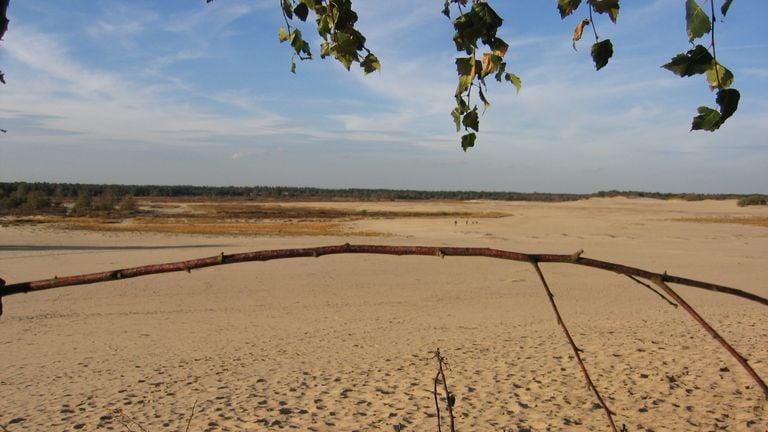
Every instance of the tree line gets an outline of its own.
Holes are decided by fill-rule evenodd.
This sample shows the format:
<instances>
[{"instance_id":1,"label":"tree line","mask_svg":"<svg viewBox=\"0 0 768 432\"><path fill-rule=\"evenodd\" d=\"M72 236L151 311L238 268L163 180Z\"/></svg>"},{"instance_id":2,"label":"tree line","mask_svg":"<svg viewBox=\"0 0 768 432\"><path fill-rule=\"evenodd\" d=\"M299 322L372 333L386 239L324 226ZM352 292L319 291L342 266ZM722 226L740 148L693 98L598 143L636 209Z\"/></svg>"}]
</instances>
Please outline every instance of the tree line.
<instances>
[{"instance_id":1,"label":"tree line","mask_svg":"<svg viewBox=\"0 0 768 432\"><path fill-rule=\"evenodd\" d=\"M487 191L440 191L356 188L330 189L311 187L264 186L203 186L181 185L121 185L105 184L0 182L0 214L67 214L74 215L135 213L138 207L135 199L237 199L259 201L343 201L478 200L555 202L572 201L591 198L624 197L632 198L679 199L688 201L737 199L740 206L751 205L766 205L768 199L766 195L678 193L609 190L587 194Z\"/></svg>"}]
</instances>

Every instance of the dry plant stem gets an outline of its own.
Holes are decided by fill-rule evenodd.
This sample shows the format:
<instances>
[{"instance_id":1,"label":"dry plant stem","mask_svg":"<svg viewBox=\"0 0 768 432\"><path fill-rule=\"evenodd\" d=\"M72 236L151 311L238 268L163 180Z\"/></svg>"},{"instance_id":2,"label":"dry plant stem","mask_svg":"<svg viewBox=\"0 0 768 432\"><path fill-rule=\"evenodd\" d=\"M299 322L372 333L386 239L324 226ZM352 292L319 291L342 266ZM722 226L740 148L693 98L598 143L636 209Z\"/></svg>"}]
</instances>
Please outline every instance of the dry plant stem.
<instances>
[{"instance_id":1,"label":"dry plant stem","mask_svg":"<svg viewBox=\"0 0 768 432\"><path fill-rule=\"evenodd\" d=\"M444 358L438 349L436 353L436 356L438 360L439 371L438 372L442 380L446 399L446 403L448 408L450 427L450 432L455 432L455 420L452 408L455 402L455 398L450 392L448 388L443 366L444 362Z\"/></svg>"},{"instance_id":2,"label":"dry plant stem","mask_svg":"<svg viewBox=\"0 0 768 432\"><path fill-rule=\"evenodd\" d=\"M655 293L669 304L677 309L678 305L677 304L671 301L661 293L654 288L650 285L630 275L627 275L627 277L639 284L646 287Z\"/></svg>"},{"instance_id":3,"label":"dry plant stem","mask_svg":"<svg viewBox=\"0 0 768 432\"><path fill-rule=\"evenodd\" d=\"M681 297L665 282L663 277L654 278L653 282L657 285L682 306L693 318L696 321L734 357L737 361L757 383L762 390L766 398L768 398L768 386L756 372L748 363L747 359L739 353L721 336Z\"/></svg>"},{"instance_id":4,"label":"dry plant stem","mask_svg":"<svg viewBox=\"0 0 768 432\"><path fill-rule=\"evenodd\" d=\"M535 269L546 292L558 322L564 333L571 347L579 365L584 375L588 385L604 409L610 425L613 432L619 432L613 420L613 414L603 399L593 382L580 356L580 350L576 345L569 331L560 314L554 299L554 295L551 291L537 262L533 261L531 263Z\"/></svg>"},{"instance_id":5,"label":"dry plant stem","mask_svg":"<svg viewBox=\"0 0 768 432\"><path fill-rule=\"evenodd\" d=\"M130 425L132 423L138 427L142 432L148 432L142 425L126 414L120 409L116 410L120 416L118 420L129 432L133 431ZM127 419L127 423L125 420L123 419Z\"/></svg>"},{"instance_id":6,"label":"dry plant stem","mask_svg":"<svg viewBox=\"0 0 768 432\"><path fill-rule=\"evenodd\" d=\"M195 402L193 404L192 410L186 426L185 432L188 432L191 424L192 419L194 415L195 408L196 406L197 400L195 400Z\"/></svg>"},{"instance_id":7,"label":"dry plant stem","mask_svg":"<svg viewBox=\"0 0 768 432\"><path fill-rule=\"evenodd\" d=\"M434 381L434 387L433 392L435 403L436 416L437 420L438 432L442 432L441 425L441 412L439 407L438 392L437 387L438 389L438 383L440 376L440 372L439 369L435 376Z\"/></svg>"}]
</instances>

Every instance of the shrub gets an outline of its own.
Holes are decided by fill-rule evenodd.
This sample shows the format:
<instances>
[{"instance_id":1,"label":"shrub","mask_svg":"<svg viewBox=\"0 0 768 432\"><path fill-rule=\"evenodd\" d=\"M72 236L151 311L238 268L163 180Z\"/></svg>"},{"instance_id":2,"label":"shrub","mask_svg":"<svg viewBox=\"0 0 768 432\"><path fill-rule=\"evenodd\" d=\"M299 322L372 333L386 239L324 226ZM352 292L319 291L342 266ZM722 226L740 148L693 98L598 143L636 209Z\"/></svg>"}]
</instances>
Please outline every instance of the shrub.
<instances>
[{"instance_id":1,"label":"shrub","mask_svg":"<svg viewBox=\"0 0 768 432\"><path fill-rule=\"evenodd\" d=\"M764 205L768 204L768 201L764 195L751 195L742 198L738 200L738 206L742 207L747 206L760 205Z\"/></svg>"}]
</instances>

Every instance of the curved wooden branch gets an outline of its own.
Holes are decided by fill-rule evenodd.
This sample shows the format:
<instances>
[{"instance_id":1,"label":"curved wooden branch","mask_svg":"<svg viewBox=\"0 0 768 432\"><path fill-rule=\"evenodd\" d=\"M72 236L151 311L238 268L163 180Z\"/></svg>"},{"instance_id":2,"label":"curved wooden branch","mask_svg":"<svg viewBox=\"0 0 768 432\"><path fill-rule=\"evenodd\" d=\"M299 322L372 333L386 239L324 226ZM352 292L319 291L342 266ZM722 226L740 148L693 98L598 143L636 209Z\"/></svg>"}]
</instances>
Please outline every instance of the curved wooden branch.
<instances>
[{"instance_id":1,"label":"curved wooden branch","mask_svg":"<svg viewBox=\"0 0 768 432\"><path fill-rule=\"evenodd\" d=\"M486 257L532 263L560 263L573 264L605 270L654 282L673 283L736 296L768 306L768 299L755 294L734 288L662 273L658 273L614 263L581 257L581 251L569 255L555 254L529 254L490 248L456 247L362 245L344 244L340 245L307 248L266 250L226 255L222 253L216 256L177 262L158 264L86 274L4 285L0 284L0 297L9 295L69 286L117 280L155 274L180 271L190 271L194 269L236 263L303 257L319 257L325 255L355 253L392 255L456 256ZM741 354L729 351L758 383L768 399L768 389L760 378L746 363ZM680 302L679 296L673 295L665 289L676 301Z\"/></svg>"},{"instance_id":2,"label":"curved wooden branch","mask_svg":"<svg viewBox=\"0 0 768 432\"><path fill-rule=\"evenodd\" d=\"M488 248L462 247L359 245L344 244L340 245L307 248L266 250L233 254L222 254L210 257L162 264L158 264L87 274L11 284L0 289L0 296L16 294L68 286L96 283L169 272L183 271L219 265L258 261L303 257L319 257L325 255L352 253L396 255L450 256L485 257L518 261L528 263L535 261L541 263L560 263L573 264L610 271L620 274L642 278L651 281L658 277L663 281L736 296L768 306L768 298L734 288L662 273L658 273L614 263L581 257L581 252L566 255L554 254L532 254Z\"/></svg>"}]
</instances>

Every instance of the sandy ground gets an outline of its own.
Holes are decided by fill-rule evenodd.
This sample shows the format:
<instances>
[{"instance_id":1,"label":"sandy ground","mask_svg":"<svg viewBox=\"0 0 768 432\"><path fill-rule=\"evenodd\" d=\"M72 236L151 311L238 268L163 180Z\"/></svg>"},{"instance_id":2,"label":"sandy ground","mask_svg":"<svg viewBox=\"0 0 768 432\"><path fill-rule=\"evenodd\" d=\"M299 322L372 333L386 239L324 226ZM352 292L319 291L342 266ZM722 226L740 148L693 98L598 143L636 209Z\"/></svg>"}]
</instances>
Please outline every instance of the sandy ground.
<instances>
[{"instance_id":1,"label":"sandy ground","mask_svg":"<svg viewBox=\"0 0 768 432\"><path fill-rule=\"evenodd\" d=\"M240 264L4 297L5 314L0 318L0 425L4 431L185 431L189 431L329 430L437 431L432 387L437 365L430 353L439 347L449 360L448 385L455 394L458 431L509 431L608 430L604 413L590 393L530 265L489 259L344 255ZM674 221L680 217L767 216L768 208L738 208L733 201L669 202L618 198L554 204L528 203L395 203L327 204L363 208L444 209L503 212L507 217L466 221L449 218L382 219L353 222L351 229L387 233L381 237L223 237L62 231L40 226L0 227L0 275L7 283L253 250L351 243L489 247L528 252L570 253L583 248L586 256L728 285L768 297L768 228L735 224L709 224ZM768 405L760 390L738 364L682 310L672 308L650 291L620 275L563 264L542 265L565 320L618 423L631 431L767 431ZM768 379L768 308L742 299L682 287L678 290Z\"/></svg>"}]
</instances>

